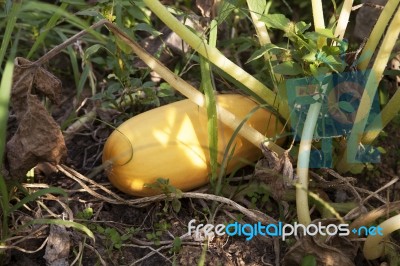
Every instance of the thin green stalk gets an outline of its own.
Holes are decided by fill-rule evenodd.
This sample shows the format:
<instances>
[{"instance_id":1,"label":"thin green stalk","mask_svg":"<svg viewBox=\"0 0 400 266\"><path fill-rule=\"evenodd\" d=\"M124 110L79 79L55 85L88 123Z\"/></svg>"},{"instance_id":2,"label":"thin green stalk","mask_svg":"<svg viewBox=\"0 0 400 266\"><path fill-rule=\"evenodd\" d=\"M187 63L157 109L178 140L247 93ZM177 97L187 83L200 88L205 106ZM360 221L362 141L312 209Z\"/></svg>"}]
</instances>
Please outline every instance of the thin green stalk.
<instances>
[{"instance_id":1,"label":"thin green stalk","mask_svg":"<svg viewBox=\"0 0 400 266\"><path fill-rule=\"evenodd\" d=\"M8 224L9 202L9 198L6 181L2 175L2 165L4 156L6 139L6 134L8 115L8 110L11 91L14 65L13 61L9 60L6 64L0 86L0 144L0 187L1 199L0 199L2 214L3 215L2 230L0 237L1 242L8 234Z\"/></svg>"},{"instance_id":2,"label":"thin green stalk","mask_svg":"<svg viewBox=\"0 0 400 266\"><path fill-rule=\"evenodd\" d=\"M79 85L80 75L77 57L75 52L71 46L66 47L70 60L73 74L74 78L75 86L77 89ZM62 40L62 41L66 41L68 39L62 31L61 29L55 29L56 33L59 35Z\"/></svg>"},{"instance_id":3,"label":"thin green stalk","mask_svg":"<svg viewBox=\"0 0 400 266\"><path fill-rule=\"evenodd\" d=\"M212 63L223 70L237 80L243 84L264 100L271 106L279 106L279 100L274 92L273 92L263 84L223 55L219 50L214 47L209 46L206 42L180 22L157 0L144 0L144 2L151 11L156 15L170 28L195 50L200 54L208 59ZM289 119L289 111L287 105L281 105L278 111L285 119Z\"/></svg>"},{"instance_id":4,"label":"thin green stalk","mask_svg":"<svg viewBox=\"0 0 400 266\"><path fill-rule=\"evenodd\" d=\"M215 184L218 173L217 174L218 168L218 118L216 105L217 105L216 101L214 85L212 79L212 74L211 67L208 61L204 56L200 56L201 80L202 80L201 85L203 89L205 97L205 103L207 114L208 121L207 122L209 149L210 157L211 179L211 183ZM210 25L210 30L209 45L215 48L217 37L217 22L213 19Z\"/></svg>"},{"instance_id":5,"label":"thin green stalk","mask_svg":"<svg viewBox=\"0 0 400 266\"><path fill-rule=\"evenodd\" d=\"M296 187L296 198L297 214L299 223L306 225L308 225L311 221L309 210L308 197L309 169L309 164L312 142L318 118L322 105L322 101L321 97L326 93L327 84L321 85L321 93L319 97L316 102L310 105L306 118L303 129L299 149L299 153L297 167L297 171L298 181Z\"/></svg>"},{"instance_id":6,"label":"thin green stalk","mask_svg":"<svg viewBox=\"0 0 400 266\"><path fill-rule=\"evenodd\" d=\"M299 153L297 167L296 172L297 170L298 181L296 187L296 206L298 219L300 224L308 225L311 221L308 202L309 164L311 149L311 147L315 129L322 104L322 99L317 99L317 102L310 105L304 125L299 148ZM325 29L324 17L323 16L322 2L319 0L312 0L312 7L315 31L317 32L322 29ZM326 44L326 38L320 38L318 41L319 48ZM322 85L320 94L322 98L326 91L327 85Z\"/></svg>"},{"instance_id":7,"label":"thin green stalk","mask_svg":"<svg viewBox=\"0 0 400 266\"><path fill-rule=\"evenodd\" d=\"M11 35L14 29L17 18L17 16L20 10L22 4L22 0L15 0L17 1L13 1L12 7L10 12L7 17L7 25L4 34L0 49L0 71L6 53L8 45L11 39Z\"/></svg>"},{"instance_id":8,"label":"thin green stalk","mask_svg":"<svg viewBox=\"0 0 400 266\"><path fill-rule=\"evenodd\" d=\"M388 28L377 55L371 71L367 79L364 92L362 96L355 120L344 155L339 162L337 167L340 172L347 172L350 168L349 163L354 163L358 149L360 143L364 133L364 131L372 105L378 86L392 51L395 45L400 32L400 9L398 9L393 19Z\"/></svg>"},{"instance_id":9,"label":"thin green stalk","mask_svg":"<svg viewBox=\"0 0 400 266\"><path fill-rule=\"evenodd\" d=\"M271 43L271 42L266 26L264 22L260 21L260 19L267 7L266 0L247 0L247 2L251 16L253 24L255 28L259 42L261 46ZM276 83L282 80L282 75L272 72L271 71L271 78L274 82L275 90L278 90ZM266 52L264 56L265 61L268 62L277 60L276 55ZM271 70L272 71L272 67Z\"/></svg>"},{"instance_id":10,"label":"thin green stalk","mask_svg":"<svg viewBox=\"0 0 400 266\"><path fill-rule=\"evenodd\" d=\"M397 8L399 4L400 0L389 0L382 11L366 43L360 56L361 60L357 67L361 70L366 70L369 64L371 58L373 54L376 49L381 38L384 33L387 26L389 22Z\"/></svg>"},{"instance_id":11,"label":"thin green stalk","mask_svg":"<svg viewBox=\"0 0 400 266\"><path fill-rule=\"evenodd\" d=\"M397 90L396 92L385 106L379 115L376 116L371 124L367 128L363 137L361 141L364 144L371 144L388 124L400 111L400 90Z\"/></svg>"}]
</instances>

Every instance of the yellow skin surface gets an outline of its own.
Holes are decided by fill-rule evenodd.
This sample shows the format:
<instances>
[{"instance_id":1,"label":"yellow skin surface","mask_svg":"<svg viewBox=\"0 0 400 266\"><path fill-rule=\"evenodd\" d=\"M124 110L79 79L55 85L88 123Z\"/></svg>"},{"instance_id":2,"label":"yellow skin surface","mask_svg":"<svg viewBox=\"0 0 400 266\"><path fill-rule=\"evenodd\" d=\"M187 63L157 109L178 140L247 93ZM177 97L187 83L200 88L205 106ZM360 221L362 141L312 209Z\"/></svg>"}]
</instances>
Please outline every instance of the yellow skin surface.
<instances>
[{"instance_id":1,"label":"yellow skin surface","mask_svg":"<svg viewBox=\"0 0 400 266\"><path fill-rule=\"evenodd\" d=\"M144 186L153 183L159 178L169 179L169 184L185 191L190 190L208 183L210 170L206 111L189 100L182 100L145 112L126 121L113 132L106 142L103 153L103 162L112 161L111 166L107 170L107 174L111 183L117 188L125 193L137 196L147 196L159 194L161 192ZM227 174L240 166L256 160L261 154L260 149L237 135L234 155L228 165ZM276 121L276 117L264 109L258 109L246 123L271 138L281 132L283 127L281 123ZM217 101L220 106L228 110L240 118L244 118L258 104L243 96L231 94L217 96ZM218 145L219 160L221 164L225 149L233 133L234 132L219 121Z\"/></svg>"}]
</instances>

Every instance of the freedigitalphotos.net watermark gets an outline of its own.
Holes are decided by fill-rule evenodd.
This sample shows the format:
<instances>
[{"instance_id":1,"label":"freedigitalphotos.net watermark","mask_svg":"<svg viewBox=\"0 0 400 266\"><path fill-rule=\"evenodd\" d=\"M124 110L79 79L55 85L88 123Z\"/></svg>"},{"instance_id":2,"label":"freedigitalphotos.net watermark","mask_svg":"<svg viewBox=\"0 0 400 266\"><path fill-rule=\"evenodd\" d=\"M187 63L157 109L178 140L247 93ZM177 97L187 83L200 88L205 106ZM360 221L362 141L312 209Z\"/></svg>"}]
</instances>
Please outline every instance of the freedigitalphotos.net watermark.
<instances>
[{"instance_id":1,"label":"freedigitalphotos.net watermark","mask_svg":"<svg viewBox=\"0 0 400 266\"><path fill-rule=\"evenodd\" d=\"M243 224L236 222L225 225L226 224L219 224L215 225L211 224L196 224L196 220L192 219L188 224L188 234L193 236L198 239L213 238L215 235L220 236L226 235L231 236L244 236L248 242L256 236L281 237L284 242L289 236L299 236L303 235L314 236L318 234L324 236L348 236L351 234L359 236L378 235L383 236L383 229L379 226L361 226L358 228L354 228L350 231L349 224L335 224L323 225L320 221L316 224L303 225L296 222L293 224L285 224L281 222L264 225L260 222L253 224Z\"/></svg>"},{"instance_id":2,"label":"freedigitalphotos.net watermark","mask_svg":"<svg viewBox=\"0 0 400 266\"><path fill-rule=\"evenodd\" d=\"M334 138L341 137L347 140L348 153L347 159L348 163L380 163L380 155L379 150L369 145L360 145L356 138L351 142L349 137L356 124L361 127L361 123L365 123L364 127L364 134L369 130L378 132L382 129L382 125L380 113L380 103L378 94L370 95L365 88L368 77L374 78L370 70L365 71L359 71L327 74L314 77L295 78L286 80L286 86L288 105L290 109L290 116L292 131L296 140L302 140L301 136L308 112L312 103L321 102L321 109L317 121L314 135L312 140L320 143L319 148L311 150L309 168L331 168L333 165L333 145L332 141ZM355 121L362 97L366 98L369 103L370 107L369 111L364 111L364 118L360 121ZM322 92L322 87L326 88L325 92Z\"/></svg>"}]
</instances>

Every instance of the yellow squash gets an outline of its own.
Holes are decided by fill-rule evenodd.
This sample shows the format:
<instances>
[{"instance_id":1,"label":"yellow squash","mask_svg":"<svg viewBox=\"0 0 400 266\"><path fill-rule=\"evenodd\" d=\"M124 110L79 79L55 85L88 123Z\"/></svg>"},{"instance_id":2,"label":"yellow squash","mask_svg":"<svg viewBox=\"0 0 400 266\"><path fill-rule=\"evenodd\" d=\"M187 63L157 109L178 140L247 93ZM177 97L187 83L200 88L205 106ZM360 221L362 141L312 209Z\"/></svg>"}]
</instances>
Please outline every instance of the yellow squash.
<instances>
[{"instance_id":1,"label":"yellow squash","mask_svg":"<svg viewBox=\"0 0 400 266\"><path fill-rule=\"evenodd\" d=\"M137 196L148 196L157 194L161 192L145 186L149 184L153 184L157 178L169 179L170 184L184 191L204 185L209 181L210 170L206 111L189 100L183 100L154 109L131 118L118 127L111 135L106 142L103 153L103 162L111 163L107 170L107 174L111 183L120 190L126 193ZM227 173L255 160L261 155L259 149L238 135L235 141L235 150L227 168ZM270 112L264 109L258 109L246 123L269 137L273 137L281 131L283 127ZM228 110L240 118L244 118L257 104L248 98L240 95L229 94L217 96L217 101L220 106ZM221 163L226 146L234 132L219 121L218 130L218 147L219 161Z\"/></svg>"}]
</instances>

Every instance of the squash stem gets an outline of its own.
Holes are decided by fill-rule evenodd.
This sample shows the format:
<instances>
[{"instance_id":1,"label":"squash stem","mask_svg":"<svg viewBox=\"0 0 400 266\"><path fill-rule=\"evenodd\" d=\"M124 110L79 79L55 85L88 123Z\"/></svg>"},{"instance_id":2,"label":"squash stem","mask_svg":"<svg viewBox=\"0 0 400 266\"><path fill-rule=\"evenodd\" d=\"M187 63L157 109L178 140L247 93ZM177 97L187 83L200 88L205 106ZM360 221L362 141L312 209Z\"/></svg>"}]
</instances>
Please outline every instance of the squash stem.
<instances>
[{"instance_id":1,"label":"squash stem","mask_svg":"<svg viewBox=\"0 0 400 266\"><path fill-rule=\"evenodd\" d=\"M318 32L321 30L325 29L325 25L323 11L322 1L320 0L312 0L312 10L314 25L315 31ZM324 37L319 37L318 42L317 40L318 47L319 49L326 45L326 38Z\"/></svg>"},{"instance_id":2,"label":"squash stem","mask_svg":"<svg viewBox=\"0 0 400 266\"><path fill-rule=\"evenodd\" d=\"M359 145L363 137L365 128L372 105L377 89L379 83L381 79L392 51L395 45L400 32L400 9L398 9L394 17L387 30L387 32L383 40L380 48L378 52L371 71L368 76L364 92L362 96L353 127L344 154L338 164L337 167L340 172L347 172L350 168L350 163L355 161ZM369 141L373 140L369 135ZM377 136L375 131L373 134ZM384 119L387 121L387 117ZM380 128L377 130L381 130L381 126Z\"/></svg>"},{"instance_id":3,"label":"squash stem","mask_svg":"<svg viewBox=\"0 0 400 266\"><path fill-rule=\"evenodd\" d=\"M297 170L298 179L296 187L296 204L298 220L300 224L308 225L311 221L308 202L309 164L312 141L316 125L322 104L322 99L317 99L317 102L310 105L304 125L300 143ZM312 0L312 8L314 23L315 32L325 28L322 5L321 0ZM319 48L326 44L326 38L317 39ZM321 98L325 93L327 85L322 85Z\"/></svg>"},{"instance_id":4,"label":"squash stem","mask_svg":"<svg viewBox=\"0 0 400 266\"><path fill-rule=\"evenodd\" d=\"M360 56L360 62L357 67L361 70L366 70L368 66L373 53L377 47L380 40L385 31L385 29L397 8L400 0L389 0L386 4L379 17L366 43Z\"/></svg>"},{"instance_id":5,"label":"squash stem","mask_svg":"<svg viewBox=\"0 0 400 266\"><path fill-rule=\"evenodd\" d=\"M371 260L379 258L385 254L385 239L393 232L400 229L400 214L392 217L379 224L376 235L369 235L366 240L364 244L363 252L366 259ZM382 235L379 234L380 227Z\"/></svg>"},{"instance_id":6,"label":"squash stem","mask_svg":"<svg viewBox=\"0 0 400 266\"><path fill-rule=\"evenodd\" d=\"M247 2L252 21L254 25L260 45L263 46L267 44L271 43L271 41L266 27L264 22L260 21L261 16L262 17L263 13L267 8L267 4L265 0L263 0L256 2L251 0L247 0ZM265 61L267 62L272 60L273 61L277 60L276 55L268 53L265 53L264 56ZM272 77L270 78L275 80L274 83L279 82L282 78L282 77L279 73L274 73Z\"/></svg>"},{"instance_id":7,"label":"squash stem","mask_svg":"<svg viewBox=\"0 0 400 266\"><path fill-rule=\"evenodd\" d=\"M297 213L298 219L300 224L308 225L311 221L309 210L308 198L309 168L309 164L311 148L314 133L318 119L322 104L323 96L326 92L327 84L321 86L322 91L319 97L316 102L310 105L306 118L301 136L301 140L299 148L299 153L297 167L297 171L298 181L296 187L296 199Z\"/></svg>"},{"instance_id":8,"label":"squash stem","mask_svg":"<svg viewBox=\"0 0 400 266\"><path fill-rule=\"evenodd\" d=\"M353 0L345 0L342 7L339 17L337 26L336 27L334 35L341 40L343 39L348 23L351 12L351 11L353 4Z\"/></svg>"}]
</instances>

